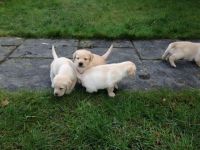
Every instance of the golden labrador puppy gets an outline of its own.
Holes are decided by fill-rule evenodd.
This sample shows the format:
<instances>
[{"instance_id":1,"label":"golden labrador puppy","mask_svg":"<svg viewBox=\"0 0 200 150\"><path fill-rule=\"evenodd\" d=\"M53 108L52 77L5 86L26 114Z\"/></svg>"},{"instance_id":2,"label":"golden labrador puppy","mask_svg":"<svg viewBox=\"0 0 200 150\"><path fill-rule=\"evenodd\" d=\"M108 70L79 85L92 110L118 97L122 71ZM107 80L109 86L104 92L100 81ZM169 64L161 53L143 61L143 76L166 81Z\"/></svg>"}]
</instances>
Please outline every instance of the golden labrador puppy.
<instances>
[{"instance_id":1,"label":"golden labrador puppy","mask_svg":"<svg viewBox=\"0 0 200 150\"><path fill-rule=\"evenodd\" d=\"M62 57L58 58L57 54L56 54L54 46L52 46L52 54L54 59L52 63L51 62L50 76L52 84L52 88L54 88L54 95L57 96L62 96L66 93L67 94L71 93L77 81L76 69L72 61L69 59Z\"/></svg>"},{"instance_id":2,"label":"golden labrador puppy","mask_svg":"<svg viewBox=\"0 0 200 150\"><path fill-rule=\"evenodd\" d=\"M79 73L83 73L86 70L92 67L99 65L106 64L106 60L111 52L113 48L113 45L111 45L107 52L103 55L101 56L93 53L87 50L83 49L78 50L74 52L73 56L73 60L77 70Z\"/></svg>"},{"instance_id":3,"label":"golden labrador puppy","mask_svg":"<svg viewBox=\"0 0 200 150\"><path fill-rule=\"evenodd\" d=\"M167 48L162 57L162 59L166 60L170 60L169 61L172 67L176 67L175 62L176 60L183 59L190 61L195 61L198 66L200 67L200 43L184 42L176 42L169 44L168 48Z\"/></svg>"},{"instance_id":4,"label":"golden labrador puppy","mask_svg":"<svg viewBox=\"0 0 200 150\"><path fill-rule=\"evenodd\" d=\"M136 71L136 67L135 64L129 61L125 61L127 62L109 64L101 65L93 67L87 70L82 74L77 74L79 81L80 79L82 84L85 88L86 86L86 91L90 93L95 92L96 92L100 89L107 89L108 93L108 94L110 97L114 97L115 96L114 89L117 83L127 76L135 76Z\"/></svg>"}]
</instances>

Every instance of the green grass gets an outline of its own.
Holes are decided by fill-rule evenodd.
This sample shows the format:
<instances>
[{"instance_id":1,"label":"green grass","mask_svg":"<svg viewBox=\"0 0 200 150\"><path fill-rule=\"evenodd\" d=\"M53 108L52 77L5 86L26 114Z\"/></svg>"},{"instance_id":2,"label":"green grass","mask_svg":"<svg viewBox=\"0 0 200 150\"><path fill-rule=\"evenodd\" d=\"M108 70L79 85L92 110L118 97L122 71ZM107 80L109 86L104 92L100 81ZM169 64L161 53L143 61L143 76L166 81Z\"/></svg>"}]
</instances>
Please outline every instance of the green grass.
<instances>
[{"instance_id":1,"label":"green grass","mask_svg":"<svg viewBox=\"0 0 200 150\"><path fill-rule=\"evenodd\" d=\"M33 37L40 38L38 37L63 38L107 38L111 39L122 38L140 39L161 38L200 38L200 1L194 0L132 0L60 0L0 0L0 36L10 36Z\"/></svg>"},{"instance_id":2,"label":"green grass","mask_svg":"<svg viewBox=\"0 0 200 150\"><path fill-rule=\"evenodd\" d=\"M119 91L114 99L108 97L105 92L100 92L96 94L88 94L83 90L76 90L71 94L58 99L52 96L52 92L48 91L39 92L35 91L31 92L26 91L10 92L0 90L0 101L7 99L11 103L6 107L0 107L0 149L62 149L113 149L147 149L169 149L173 150L178 149L182 150L186 149L191 150L200 148L200 94L199 90L191 90L175 92L166 90L143 92Z\"/></svg>"}]
</instances>

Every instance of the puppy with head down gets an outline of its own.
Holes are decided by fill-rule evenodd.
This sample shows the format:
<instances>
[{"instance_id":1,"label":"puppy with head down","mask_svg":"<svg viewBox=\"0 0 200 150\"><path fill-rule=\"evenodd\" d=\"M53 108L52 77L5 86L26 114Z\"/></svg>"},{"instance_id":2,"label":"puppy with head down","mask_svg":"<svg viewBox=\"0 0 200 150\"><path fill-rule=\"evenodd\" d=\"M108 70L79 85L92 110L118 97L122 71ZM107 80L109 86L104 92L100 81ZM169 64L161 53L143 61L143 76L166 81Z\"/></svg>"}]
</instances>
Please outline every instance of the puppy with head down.
<instances>
[{"instance_id":1,"label":"puppy with head down","mask_svg":"<svg viewBox=\"0 0 200 150\"><path fill-rule=\"evenodd\" d=\"M136 71L136 67L135 64L129 61L125 61L127 62L109 64L101 65L93 67L87 70L82 74L77 74L79 81L80 79L82 84L85 88L86 86L86 91L90 93L95 92L96 92L100 89L107 89L108 94L110 97L114 97L115 96L114 89L117 83L127 76L135 76Z\"/></svg>"},{"instance_id":2,"label":"puppy with head down","mask_svg":"<svg viewBox=\"0 0 200 150\"><path fill-rule=\"evenodd\" d=\"M167 48L162 57L162 59L167 60L169 60L170 64L172 67L176 67L175 62L176 60L183 59L190 61L195 61L198 66L200 67L200 43L184 42L176 42L169 44L168 48Z\"/></svg>"},{"instance_id":3,"label":"puppy with head down","mask_svg":"<svg viewBox=\"0 0 200 150\"><path fill-rule=\"evenodd\" d=\"M73 56L73 60L77 70L80 73L82 73L88 69L92 67L104 64L106 64L106 60L111 52L113 47L113 45L111 45L107 52L103 55L101 56L93 53L87 50L83 49L78 50L74 52Z\"/></svg>"},{"instance_id":4,"label":"puppy with head down","mask_svg":"<svg viewBox=\"0 0 200 150\"><path fill-rule=\"evenodd\" d=\"M62 96L66 93L67 94L71 93L76 83L77 79L76 70L74 65L72 61L69 59L62 57L58 58L58 57L55 51L54 46L52 46L52 54L54 59L52 63L51 62L50 76L52 84L52 88L54 88L54 95L57 96Z\"/></svg>"}]
</instances>

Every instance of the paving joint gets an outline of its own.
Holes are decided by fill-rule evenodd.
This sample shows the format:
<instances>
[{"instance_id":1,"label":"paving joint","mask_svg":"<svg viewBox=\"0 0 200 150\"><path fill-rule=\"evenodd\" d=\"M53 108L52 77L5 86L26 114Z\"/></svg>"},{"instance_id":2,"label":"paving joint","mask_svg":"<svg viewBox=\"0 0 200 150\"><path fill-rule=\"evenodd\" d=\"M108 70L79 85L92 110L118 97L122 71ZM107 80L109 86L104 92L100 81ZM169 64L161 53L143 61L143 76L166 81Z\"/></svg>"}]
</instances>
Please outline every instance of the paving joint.
<instances>
[{"instance_id":1,"label":"paving joint","mask_svg":"<svg viewBox=\"0 0 200 150\"><path fill-rule=\"evenodd\" d=\"M130 41L132 45L136 52L136 53L141 61L142 61L142 58L139 52L135 46L133 42L134 41Z\"/></svg>"},{"instance_id":2,"label":"paving joint","mask_svg":"<svg viewBox=\"0 0 200 150\"><path fill-rule=\"evenodd\" d=\"M12 50L0 61L0 65L6 61L9 57L10 56L14 53L14 51L24 43L25 39L23 39L21 43L18 45L7 45L8 46L17 46ZM6 47L6 45L5 45L2 46Z\"/></svg>"}]
</instances>

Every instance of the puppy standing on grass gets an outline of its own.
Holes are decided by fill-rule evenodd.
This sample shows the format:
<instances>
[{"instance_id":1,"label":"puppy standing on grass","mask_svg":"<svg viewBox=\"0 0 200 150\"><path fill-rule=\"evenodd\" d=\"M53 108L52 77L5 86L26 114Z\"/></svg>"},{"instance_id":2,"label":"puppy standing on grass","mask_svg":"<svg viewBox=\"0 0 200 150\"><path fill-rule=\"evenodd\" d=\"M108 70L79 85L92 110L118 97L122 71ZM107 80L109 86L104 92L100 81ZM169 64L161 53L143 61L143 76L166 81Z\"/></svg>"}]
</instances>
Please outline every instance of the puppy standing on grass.
<instances>
[{"instance_id":1,"label":"puppy standing on grass","mask_svg":"<svg viewBox=\"0 0 200 150\"><path fill-rule=\"evenodd\" d=\"M126 61L126 62L110 64L101 65L93 67L92 68L85 71L84 74L78 74L78 78L80 79L83 86L86 87L86 91L90 93L95 92L96 92L100 89L107 89L108 93L108 94L110 97L114 97L115 96L114 89L115 85L126 76L135 76L136 71L136 67L135 64L129 61Z\"/></svg>"},{"instance_id":2,"label":"puppy standing on grass","mask_svg":"<svg viewBox=\"0 0 200 150\"><path fill-rule=\"evenodd\" d=\"M195 61L198 66L200 67L200 43L184 42L175 42L170 44L169 44L168 48L167 48L162 57L162 59L169 60L171 66L176 67L175 62L177 60L181 59L185 59L189 61Z\"/></svg>"},{"instance_id":3,"label":"puppy standing on grass","mask_svg":"<svg viewBox=\"0 0 200 150\"><path fill-rule=\"evenodd\" d=\"M54 46L52 46L52 54L54 59L52 63L51 62L50 76L52 84L52 88L54 88L54 95L57 96L62 96L66 93L67 94L71 93L76 83L77 79L76 70L74 65L72 61L69 59L62 57L58 58L57 54L56 54Z\"/></svg>"},{"instance_id":4,"label":"puppy standing on grass","mask_svg":"<svg viewBox=\"0 0 200 150\"><path fill-rule=\"evenodd\" d=\"M78 72L82 74L83 72L92 67L100 65L106 64L106 60L110 54L113 48L113 45L111 45L107 52L103 55L101 56L90 52L90 51L83 49L78 50L74 52L73 56L73 60L75 65Z\"/></svg>"}]
</instances>

